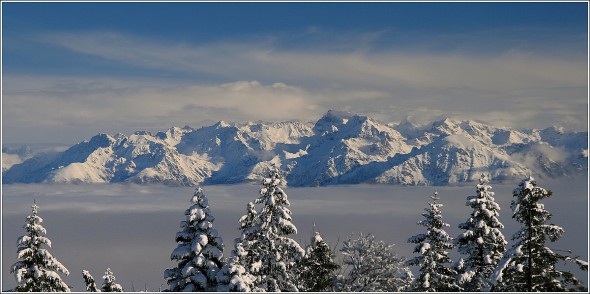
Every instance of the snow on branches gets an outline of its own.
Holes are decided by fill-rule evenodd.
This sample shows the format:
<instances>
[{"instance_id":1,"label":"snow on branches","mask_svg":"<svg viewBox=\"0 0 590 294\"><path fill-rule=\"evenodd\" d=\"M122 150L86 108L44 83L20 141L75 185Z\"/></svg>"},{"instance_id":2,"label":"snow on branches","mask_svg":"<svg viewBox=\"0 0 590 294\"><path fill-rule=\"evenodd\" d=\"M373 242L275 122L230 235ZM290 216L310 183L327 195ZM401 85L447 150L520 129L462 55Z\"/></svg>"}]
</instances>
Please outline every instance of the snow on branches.
<instances>
[{"instance_id":1,"label":"snow on branches","mask_svg":"<svg viewBox=\"0 0 590 294\"><path fill-rule=\"evenodd\" d=\"M260 191L260 197L248 205L248 213L240 219L240 228L243 234L236 242L236 249L232 256L233 264L238 264L244 268L245 272L239 275L235 274L240 268L233 270L235 283L229 286L237 288L236 284L251 285L250 290L255 291L297 291L297 275L295 268L298 262L302 260L305 253L299 244L287 235L297 234L297 229L292 222L291 212L288 208L290 205L287 195L281 187L285 182L281 171L276 167L272 167L262 179L262 187ZM258 214L255 208L255 204L259 204L263 207ZM228 281L227 274L222 280Z\"/></svg>"},{"instance_id":2,"label":"snow on branches","mask_svg":"<svg viewBox=\"0 0 590 294\"><path fill-rule=\"evenodd\" d=\"M498 218L500 209L499 205L495 202L489 181L483 173L476 188L477 196L468 196L466 205L471 207L473 210L469 218L463 223L459 224L459 228L465 231L457 237L456 242L459 253L465 255L464 263L462 285L466 291L488 291L493 284L492 277L493 273L504 253L507 243L501 231L504 227Z\"/></svg>"},{"instance_id":3,"label":"snow on branches","mask_svg":"<svg viewBox=\"0 0 590 294\"><path fill-rule=\"evenodd\" d=\"M27 216L25 225L26 235L19 237L17 241L17 255L18 261L12 265L11 272L14 273L17 281L16 291L51 292L59 291L62 292L69 292L70 288L61 278L58 273L59 272L69 275L69 271L55 258L51 254L47 249L41 248L46 246L51 248L51 241L45 236L46 230L42 225L43 219L37 215L39 207L33 203L31 215Z\"/></svg>"},{"instance_id":4,"label":"snow on branches","mask_svg":"<svg viewBox=\"0 0 590 294\"><path fill-rule=\"evenodd\" d=\"M404 264L405 259L397 256L393 249L394 245L386 243L382 241L376 241L374 236L370 234L366 235L360 234L358 239L352 239L352 234L347 240L343 242L343 246L340 251L344 256L345 272L337 278L335 287L338 291L349 292L397 292L410 290L410 286L413 280L413 276L409 268Z\"/></svg>"},{"instance_id":5,"label":"snow on branches","mask_svg":"<svg viewBox=\"0 0 590 294\"><path fill-rule=\"evenodd\" d=\"M83 277L86 287L86 291L89 292L100 292L100 290L97 286L95 280L91 274L86 270L83 270L82 273Z\"/></svg>"},{"instance_id":6,"label":"snow on branches","mask_svg":"<svg viewBox=\"0 0 590 294\"><path fill-rule=\"evenodd\" d=\"M192 205L185 212L186 219L179 224L182 230L177 233L175 239L178 244L171 254L171 260L178 260L178 265L174 268L165 270L165 277L169 286L169 291L215 291L217 287L217 274L222 266L223 248L223 242L216 229L213 228L213 224L214 218L210 211L208 201L201 188L197 188L191 200Z\"/></svg>"},{"instance_id":7,"label":"snow on branches","mask_svg":"<svg viewBox=\"0 0 590 294\"><path fill-rule=\"evenodd\" d=\"M107 268L102 278L103 278L103 284L101 288L102 293L103 292L123 292L123 289L121 285L115 282L116 279L110 268Z\"/></svg>"},{"instance_id":8,"label":"snow on branches","mask_svg":"<svg viewBox=\"0 0 590 294\"><path fill-rule=\"evenodd\" d=\"M341 267L334 260L335 255L330 248L328 244L324 241L319 232L315 231L311 239L311 243L307 246L305 256L299 266L299 274L298 279L299 283L298 290L309 292L320 292L331 291L334 283L335 273L333 273Z\"/></svg>"},{"instance_id":9,"label":"snow on branches","mask_svg":"<svg viewBox=\"0 0 590 294\"><path fill-rule=\"evenodd\" d=\"M425 209L426 213L421 214L426 218L417 223L427 228L426 234L419 234L409 238L408 242L417 244L414 249L414 253L419 253L419 255L407 261L406 264L412 266L418 266L420 274L414 282L414 291L460 291L461 287L457 283L456 278L457 272L451 267L444 265L452 263L448 250L453 249L452 239L443 228L450 226L442 221L442 214L440 208L443 205L436 202L440 199L436 191L432 197L433 202L429 202L429 207Z\"/></svg>"},{"instance_id":10,"label":"snow on branches","mask_svg":"<svg viewBox=\"0 0 590 294\"><path fill-rule=\"evenodd\" d=\"M512 237L514 244L505 254L494 275L497 284L494 290L515 292L534 291L547 291L551 292L564 291L585 291L580 281L569 272L559 270L555 267L559 261L572 261L580 266L583 270L587 270L587 263L572 257L558 254L545 245L548 240L553 242L559 239L564 232L562 228L553 224L546 224L551 219L551 215L540 201L552 195L551 191L538 187L534 178L530 177L521 181L518 188L514 189L512 202L513 218L520 222L521 228Z\"/></svg>"}]
</instances>

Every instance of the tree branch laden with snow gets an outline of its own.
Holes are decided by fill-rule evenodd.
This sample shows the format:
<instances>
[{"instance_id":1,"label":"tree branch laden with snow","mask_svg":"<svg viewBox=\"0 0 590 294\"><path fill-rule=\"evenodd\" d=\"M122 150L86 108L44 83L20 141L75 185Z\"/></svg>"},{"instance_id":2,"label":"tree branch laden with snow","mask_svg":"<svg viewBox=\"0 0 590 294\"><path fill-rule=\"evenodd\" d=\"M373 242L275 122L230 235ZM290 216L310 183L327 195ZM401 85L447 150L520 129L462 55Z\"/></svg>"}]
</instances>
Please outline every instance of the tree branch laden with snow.
<instances>
[{"instance_id":1,"label":"tree branch laden with snow","mask_svg":"<svg viewBox=\"0 0 590 294\"><path fill-rule=\"evenodd\" d=\"M443 222L440 208L443 205L436 202L440 199L436 191L432 197L433 201L428 203L429 207L425 209L426 213L421 214L426 218L417 223L427 228L427 232L410 237L408 242L417 244L414 249L414 253L419 253L419 255L407 261L406 264L412 266L418 266L420 274L414 282L413 291L459 291L462 289L456 280L457 272L449 266L444 264L452 264L448 250L453 249L452 239L443 228L450 226Z\"/></svg>"},{"instance_id":2,"label":"tree branch laden with snow","mask_svg":"<svg viewBox=\"0 0 590 294\"><path fill-rule=\"evenodd\" d=\"M513 217L520 223L521 227L512 237L514 244L505 254L495 273L494 278L497 283L494 290L515 292L546 291L550 292L567 291L587 291L581 282L569 272L559 270L556 265L560 261L572 261L580 266L583 270L587 270L587 263L571 257L558 254L546 246L547 240L553 242L559 239L564 232L562 228L553 224L546 224L551 219L551 215L540 201L551 196L553 192L537 186L535 179L530 177L521 181L518 188L514 190L512 203Z\"/></svg>"},{"instance_id":3,"label":"tree branch laden with snow","mask_svg":"<svg viewBox=\"0 0 590 294\"><path fill-rule=\"evenodd\" d=\"M177 233L175 239L178 244L171 254L171 259L179 262L175 268L167 269L164 274L170 291L215 291L217 288L217 276L223 264L223 249L224 245L222 239L217 231L213 226L214 218L210 210L207 198L200 187L196 189L191 201L192 205L185 212L186 220L182 221L180 227L183 229Z\"/></svg>"},{"instance_id":4,"label":"tree branch laden with snow","mask_svg":"<svg viewBox=\"0 0 590 294\"><path fill-rule=\"evenodd\" d=\"M459 253L465 255L463 273L461 277L462 287L467 291L489 291L493 284L492 277L494 272L506 249L507 243L501 231L505 227L499 220L499 215L500 207L495 201L493 192L486 176L482 174L477 187L477 196L468 196L466 205L471 207L473 210L469 218L463 223L459 224L459 228L465 231L457 237L456 242Z\"/></svg>"},{"instance_id":5,"label":"tree branch laden with snow","mask_svg":"<svg viewBox=\"0 0 590 294\"><path fill-rule=\"evenodd\" d=\"M26 219L26 223L24 227L27 231L26 235L19 237L17 241L17 255L18 261L12 265L11 272L15 274L17 285L14 291L37 292L69 292L70 288L61 278L58 273L59 272L69 275L69 271L55 258L49 252L44 246L51 247L51 241L45 236L46 230L42 225L43 219L37 215L39 207L35 204L31 206L33 212Z\"/></svg>"}]
</instances>

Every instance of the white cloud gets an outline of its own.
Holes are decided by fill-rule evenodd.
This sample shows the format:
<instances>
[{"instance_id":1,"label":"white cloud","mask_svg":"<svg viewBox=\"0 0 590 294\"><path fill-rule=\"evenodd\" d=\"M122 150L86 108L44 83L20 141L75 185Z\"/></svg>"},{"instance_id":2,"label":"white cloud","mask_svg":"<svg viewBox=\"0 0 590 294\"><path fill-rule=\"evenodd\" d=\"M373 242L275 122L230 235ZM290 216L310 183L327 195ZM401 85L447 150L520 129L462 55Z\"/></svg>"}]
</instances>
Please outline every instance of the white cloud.
<instances>
[{"instance_id":1,"label":"white cloud","mask_svg":"<svg viewBox=\"0 0 590 294\"><path fill-rule=\"evenodd\" d=\"M356 50L349 44L346 50L310 49L295 50L279 47L270 38L260 38L259 42L186 44L178 42L162 43L114 33L87 32L76 34L47 34L42 41L80 54L111 61L133 68L178 73L186 78L181 80L146 78L139 75L119 77L94 76L78 77L5 74L3 103L5 119L4 134L11 141L23 140L17 136L28 128L38 127L41 136L51 128L67 137L68 133L85 134L72 140L79 141L96 132L131 132L138 129L161 129L176 125L198 126L199 122L223 119L233 121L263 120L316 119L328 109L345 109L373 116L386 121L398 121L409 115L419 113L429 116L438 116L442 113L463 118L522 128L545 127L556 124L572 129L587 129L587 79L586 54L561 56L512 50L491 55L453 52L435 53L388 50L370 51L370 43L380 34L359 33L358 40L365 40Z\"/></svg>"},{"instance_id":2,"label":"white cloud","mask_svg":"<svg viewBox=\"0 0 590 294\"><path fill-rule=\"evenodd\" d=\"M14 138L24 132L39 131L39 138L46 139L47 135L54 136L53 140L61 141L59 132L66 136L71 132L86 133L75 140L79 141L99 132L114 133L118 132L129 133L139 130L159 131L169 127L189 125L195 127L218 120L241 121L254 121L258 120L277 121L297 119L312 120L316 119L336 101L353 102L359 99L370 100L376 97L386 97L387 93L375 91L351 90L340 88L312 91L278 82L266 85L256 81L241 81L219 84L171 84L155 80L126 80L107 78L8 76L6 81L7 86L4 95L5 138Z\"/></svg>"},{"instance_id":3,"label":"white cloud","mask_svg":"<svg viewBox=\"0 0 590 294\"><path fill-rule=\"evenodd\" d=\"M173 43L164 44L113 33L87 33L83 34L54 34L43 38L48 42L80 53L93 55L141 67L214 74L233 80L240 80L247 76L246 80L257 79L267 80L274 77L286 81L290 78L307 81L317 79L322 82L333 80L336 83L350 83L366 85L384 85L397 84L415 87L444 88L470 88L486 90L501 90L540 87L546 88L548 83L557 83L561 86L584 86L586 82L586 67L579 63L585 54L578 56L546 56L513 50L490 55L447 53L442 54L405 52L392 50L375 52L364 50L330 51L312 50L290 51L286 49L279 49L270 42L219 43L196 45Z\"/></svg>"}]
</instances>

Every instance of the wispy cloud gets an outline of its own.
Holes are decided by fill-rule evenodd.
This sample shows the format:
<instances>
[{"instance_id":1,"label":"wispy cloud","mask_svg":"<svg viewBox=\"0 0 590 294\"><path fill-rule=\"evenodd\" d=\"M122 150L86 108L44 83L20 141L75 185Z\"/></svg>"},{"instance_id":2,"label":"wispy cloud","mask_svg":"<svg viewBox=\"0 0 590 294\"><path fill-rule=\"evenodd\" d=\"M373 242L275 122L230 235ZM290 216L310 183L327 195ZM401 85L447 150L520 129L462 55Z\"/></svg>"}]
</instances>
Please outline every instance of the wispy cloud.
<instances>
[{"instance_id":1,"label":"wispy cloud","mask_svg":"<svg viewBox=\"0 0 590 294\"><path fill-rule=\"evenodd\" d=\"M316 80L324 86L326 82L373 86L401 85L422 88L470 88L484 90L508 90L532 88L546 88L554 84L561 86L584 86L587 80L586 67L580 64L580 56L547 56L514 50L501 52L494 55L445 53L417 53L392 50L367 51L362 44L342 52L331 50L291 50L280 48L272 42L212 43L197 45L178 43L162 43L114 33L89 33L79 34L51 34L43 38L47 42L63 47L78 53L87 54L140 67L216 75L231 80L276 80L309 84Z\"/></svg>"},{"instance_id":2,"label":"wispy cloud","mask_svg":"<svg viewBox=\"0 0 590 294\"><path fill-rule=\"evenodd\" d=\"M324 47L289 48L275 39L261 37L257 43L252 40L198 44L156 41L112 32L85 32L81 33L51 33L38 38L42 43L67 50L76 55L119 63L137 71L175 73L183 77L176 80L136 74L115 77L103 72L81 76L5 75L4 92L5 138L14 139L22 128L36 126L43 128L66 126L78 128L79 132L116 131L129 132L139 128L163 129L175 125L197 125L201 122L222 119L237 121L262 120L314 119L329 109L346 109L375 116L386 121L399 121L408 115L430 117L443 113L462 118L524 128L541 127L557 124L572 129L587 129L587 78L586 55L560 55L516 50L510 50L489 54L467 53L456 50L440 52L387 49L371 50L372 43L379 41L381 33L361 32L349 39L359 40L359 46L346 45L342 51ZM307 34L317 34L317 29L311 29Z\"/></svg>"}]
</instances>

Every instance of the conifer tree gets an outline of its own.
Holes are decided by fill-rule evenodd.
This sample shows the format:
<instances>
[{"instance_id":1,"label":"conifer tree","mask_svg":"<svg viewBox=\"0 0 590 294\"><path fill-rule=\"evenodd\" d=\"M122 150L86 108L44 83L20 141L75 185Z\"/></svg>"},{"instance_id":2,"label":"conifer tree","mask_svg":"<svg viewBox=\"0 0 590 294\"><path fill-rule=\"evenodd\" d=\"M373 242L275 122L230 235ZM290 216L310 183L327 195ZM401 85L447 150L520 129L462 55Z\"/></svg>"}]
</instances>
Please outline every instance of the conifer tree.
<instances>
[{"instance_id":1,"label":"conifer tree","mask_svg":"<svg viewBox=\"0 0 590 294\"><path fill-rule=\"evenodd\" d=\"M243 248L241 242L236 242L234 250L222 268L218 275L218 282L217 291L222 292L251 292L254 288L254 278L246 269L242 264L243 260L247 253Z\"/></svg>"},{"instance_id":2,"label":"conifer tree","mask_svg":"<svg viewBox=\"0 0 590 294\"><path fill-rule=\"evenodd\" d=\"M427 234L420 234L410 237L408 242L417 244L413 252L421 254L407 261L407 264L411 266L420 266L419 270L420 274L414 282L413 291L439 292L444 291L462 291L456 280L457 272L446 264L452 263L447 250L454 249L452 239L443 228L450 226L443 222L441 210L442 204L436 203L440 199L436 191L432 197L433 202L429 202L429 208L425 208L426 213L421 214L426 218L417 224L427 227Z\"/></svg>"},{"instance_id":3,"label":"conifer tree","mask_svg":"<svg viewBox=\"0 0 590 294\"><path fill-rule=\"evenodd\" d=\"M87 270L83 270L82 273L85 283L87 292L100 292L93 277Z\"/></svg>"},{"instance_id":4,"label":"conifer tree","mask_svg":"<svg viewBox=\"0 0 590 294\"><path fill-rule=\"evenodd\" d=\"M473 272L471 271L467 272L465 262L463 258L459 258L454 264L451 268L456 272L456 275L457 283L460 287L464 289L464 285L471 281L471 277L473 276Z\"/></svg>"},{"instance_id":5,"label":"conifer tree","mask_svg":"<svg viewBox=\"0 0 590 294\"><path fill-rule=\"evenodd\" d=\"M14 291L33 292L70 292L69 286L61 279L58 273L59 271L69 276L69 271L55 258L51 254L44 246L51 247L51 242L46 236L46 230L42 225L43 219L37 215L39 207L35 204L32 205L32 214L27 216L25 226L26 234L18 238L17 243L17 255L18 261L12 265L11 272L15 274L17 285Z\"/></svg>"},{"instance_id":6,"label":"conifer tree","mask_svg":"<svg viewBox=\"0 0 590 294\"><path fill-rule=\"evenodd\" d=\"M104 275L103 276L103 284L101 288L102 293L103 292L123 292L123 289L121 285L115 282L116 279L110 268L107 268Z\"/></svg>"},{"instance_id":7,"label":"conifer tree","mask_svg":"<svg viewBox=\"0 0 590 294\"><path fill-rule=\"evenodd\" d=\"M330 291L333 285L335 276L335 271L341 267L333 261L335 256L326 242L322 238L319 232L314 232L314 235L311 239L311 243L306 249L305 257L299 266L300 270L299 279L299 291L320 292Z\"/></svg>"},{"instance_id":8,"label":"conifer tree","mask_svg":"<svg viewBox=\"0 0 590 294\"><path fill-rule=\"evenodd\" d=\"M241 237L234 239L234 250L219 273L217 278L218 282L218 286L217 290L221 292L247 292L254 291L255 277L250 274L250 266L255 263L254 254L257 252L251 251L249 252L243 248L245 246L249 248L252 241L258 239L257 235L259 231L259 227L255 224L257 216L255 205L249 201L247 208L247 214L241 217L239 221L240 225L238 229L241 231Z\"/></svg>"},{"instance_id":9,"label":"conifer tree","mask_svg":"<svg viewBox=\"0 0 590 294\"><path fill-rule=\"evenodd\" d=\"M297 242L288 236L298 232L292 221L291 212L288 208L290 205L287 195L280 186L286 183L278 167L272 167L263 179L263 187L260 191L261 196L255 200L254 204L262 204L262 208L253 221L251 232L252 240L245 241L244 248L248 253L250 261L246 263L246 268L255 278L255 291L297 291L297 274L294 267L303 257L305 252Z\"/></svg>"},{"instance_id":10,"label":"conifer tree","mask_svg":"<svg viewBox=\"0 0 590 294\"><path fill-rule=\"evenodd\" d=\"M344 256L345 273L337 278L335 287L337 291L352 292L397 292L409 290L413 279L413 276L409 268L404 263L406 259L398 257L393 249L394 244L388 244L382 241L375 241L375 237L371 234L367 235L360 234L358 239L353 239L350 235L348 240L344 241L341 251Z\"/></svg>"},{"instance_id":11,"label":"conifer tree","mask_svg":"<svg viewBox=\"0 0 590 294\"><path fill-rule=\"evenodd\" d=\"M463 223L459 224L459 228L465 230L456 240L459 253L465 255L464 263L461 270L465 272L461 275L464 282L462 286L465 290L470 292L481 291L489 291L492 285L492 279L493 273L502 257L505 251L507 243L501 231L504 227L502 223L498 220L500 207L495 201L493 192L486 176L482 174L477 187L477 196L468 196L466 205L471 207L473 210L469 218Z\"/></svg>"},{"instance_id":12,"label":"conifer tree","mask_svg":"<svg viewBox=\"0 0 590 294\"><path fill-rule=\"evenodd\" d=\"M176 267L165 271L165 277L169 286L169 291L215 291L217 287L217 275L220 269L223 265L222 261L223 255L223 242L216 229L213 228L213 224L214 218L210 210L207 198L203 193L201 188L197 188L191 200L192 206L185 211L186 220L181 222L180 227L183 229L177 233L175 239L178 244L176 249L171 253L171 259L179 261Z\"/></svg>"},{"instance_id":13,"label":"conifer tree","mask_svg":"<svg viewBox=\"0 0 590 294\"><path fill-rule=\"evenodd\" d=\"M521 224L521 228L512 237L514 244L505 254L495 274L497 284L494 288L495 291L526 292L537 291L551 292L564 291L586 291L579 280L569 272L557 270L556 266L559 261L570 261L575 263L585 270L589 269L587 262L568 256L558 254L546 246L547 240L554 242L558 240L564 232L563 228L556 225L546 223L551 219L551 215L539 201L552 195L551 191L538 187L534 178L530 177L521 181L518 188L514 190L511 206L514 218Z\"/></svg>"}]
</instances>

